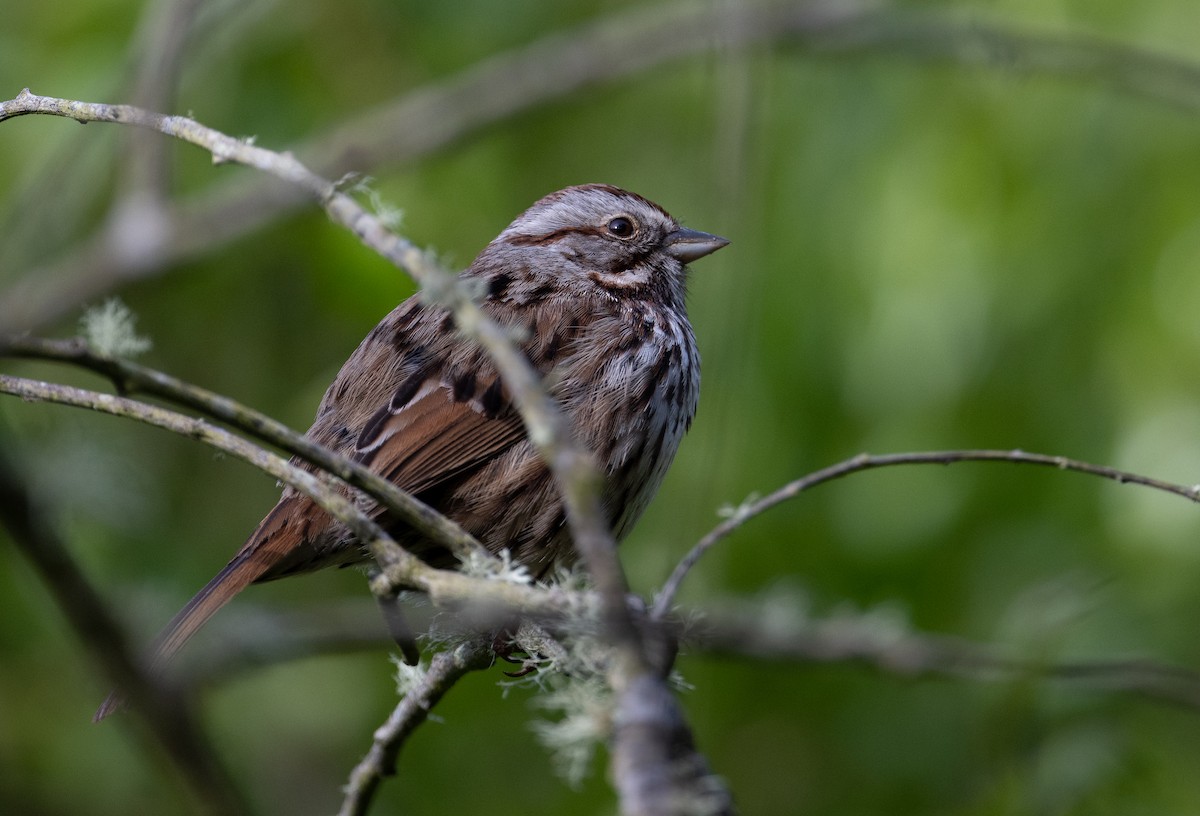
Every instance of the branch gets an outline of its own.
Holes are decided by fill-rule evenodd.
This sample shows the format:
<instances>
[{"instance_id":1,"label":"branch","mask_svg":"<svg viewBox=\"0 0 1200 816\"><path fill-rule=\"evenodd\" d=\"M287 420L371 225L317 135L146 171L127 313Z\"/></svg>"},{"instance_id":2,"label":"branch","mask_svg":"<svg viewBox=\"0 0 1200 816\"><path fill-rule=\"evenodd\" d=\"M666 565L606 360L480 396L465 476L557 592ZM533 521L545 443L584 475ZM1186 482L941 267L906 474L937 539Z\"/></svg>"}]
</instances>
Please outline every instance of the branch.
<instances>
[{"instance_id":1,"label":"branch","mask_svg":"<svg viewBox=\"0 0 1200 816\"><path fill-rule=\"evenodd\" d=\"M366 546L388 576L371 581L372 590L378 595L392 594L397 587L408 587L427 593L435 604L486 619L514 613L554 619L575 614L594 614L594 606L587 596L559 589L544 589L508 582L475 578L458 572L433 568L401 548L380 527L329 482L230 433L198 419L129 399L82 389L0 374L0 391L32 401L46 401L126 417L196 439L244 461L311 497L318 505L345 526Z\"/></svg>"},{"instance_id":2,"label":"branch","mask_svg":"<svg viewBox=\"0 0 1200 816\"><path fill-rule=\"evenodd\" d=\"M815 486L861 471L900 465L949 464L972 461L997 461L1040 466L1083 473L1115 481L1120 484L1136 484L1180 496L1200 503L1200 485L1184 486L1108 467L1051 455L1028 453L1018 450L961 450L873 455L865 453L809 474L784 486L767 496L738 508L727 520L718 525L701 539L680 562L666 581L653 606L651 619L664 620L682 583L693 566L713 546L751 519Z\"/></svg>"},{"instance_id":3,"label":"branch","mask_svg":"<svg viewBox=\"0 0 1200 816\"><path fill-rule=\"evenodd\" d=\"M0 523L7 529L18 551L34 566L79 638L81 645L112 682L124 690L134 712L139 716L181 777L185 779L205 811L220 816L251 811L193 717L190 706L173 689L156 681L133 655L121 629L98 593L94 590L55 531L36 510L32 500L0 450Z\"/></svg>"},{"instance_id":4,"label":"branch","mask_svg":"<svg viewBox=\"0 0 1200 816\"><path fill-rule=\"evenodd\" d=\"M733 603L679 608L661 624L681 641L684 652L693 657L735 657L777 664L862 664L901 678L941 677L980 682L1003 682L1030 676L1062 681L1200 711L1200 672L1146 656L1109 659L1056 659L1046 654L1040 642L1014 647L912 629L888 609L857 611L840 608L824 616L810 615L788 596L781 604L772 596L759 603ZM268 615L266 624L256 623L265 613L245 613L222 625L222 634L187 657L188 675L208 684L254 667L278 664L319 655L359 651L389 643L367 606L333 605L301 612Z\"/></svg>"},{"instance_id":5,"label":"branch","mask_svg":"<svg viewBox=\"0 0 1200 816\"><path fill-rule=\"evenodd\" d=\"M730 816L736 812L730 795L722 780L713 774L704 757L697 749L678 702L661 678L647 673L635 676L619 696L614 717L614 745L611 763L613 782L619 794L622 816L668 816L698 814L706 816Z\"/></svg>"},{"instance_id":6,"label":"branch","mask_svg":"<svg viewBox=\"0 0 1200 816\"><path fill-rule=\"evenodd\" d=\"M82 340L55 341L26 337L0 338L0 355L71 363L107 377L122 394L147 393L166 399L175 404L191 408L282 449L318 467L361 490L394 515L434 542L445 546L462 562L471 558L496 559L475 538L457 524L364 466L316 443L272 418L225 397L157 371L126 360L97 354Z\"/></svg>"},{"instance_id":7,"label":"branch","mask_svg":"<svg viewBox=\"0 0 1200 816\"><path fill-rule=\"evenodd\" d=\"M1200 711L1200 672L1144 658L1057 661L1024 656L996 645L978 643L959 638L912 631L874 613L838 613L826 618L810 618L797 611L760 608L693 613L700 621L687 629L684 641L708 654L724 654L775 662L834 663L861 662L891 674L907 677L939 676L982 681L1004 681L1025 675L1082 683L1120 693L1131 694Z\"/></svg>"},{"instance_id":8,"label":"branch","mask_svg":"<svg viewBox=\"0 0 1200 816\"><path fill-rule=\"evenodd\" d=\"M486 668L491 664L493 650L487 645L476 642L463 644L451 650L435 654L428 669L416 681L412 688L404 690L402 699L384 724L375 731L373 744L367 755L351 772L339 816L359 816L365 814L382 779L395 774L398 754L407 738L428 716L429 711L460 678L469 672ZM408 667L398 667L400 672L411 671Z\"/></svg>"}]
</instances>

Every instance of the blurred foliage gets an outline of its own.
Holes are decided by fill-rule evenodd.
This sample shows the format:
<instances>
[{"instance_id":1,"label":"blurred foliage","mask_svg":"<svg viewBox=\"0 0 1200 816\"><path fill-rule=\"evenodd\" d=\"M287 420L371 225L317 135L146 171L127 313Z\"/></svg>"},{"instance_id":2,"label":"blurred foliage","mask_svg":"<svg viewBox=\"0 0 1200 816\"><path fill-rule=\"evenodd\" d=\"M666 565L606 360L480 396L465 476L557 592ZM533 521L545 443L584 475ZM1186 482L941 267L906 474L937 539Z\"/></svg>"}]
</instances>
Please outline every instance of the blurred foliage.
<instances>
[{"instance_id":1,"label":"blurred foliage","mask_svg":"<svg viewBox=\"0 0 1200 816\"><path fill-rule=\"evenodd\" d=\"M706 364L700 413L661 494L622 551L635 587L650 593L726 505L858 452L1009 446L1082 458L1189 484L1200 479L1200 115L1119 91L1117 84L863 52L840 56L764 44L741 52L718 49L518 115L408 165L373 170L376 190L404 212L403 231L461 266L536 197L573 182L606 181L638 191L733 245L695 267L690 308ZM702 561L683 593L687 603L794 588L818 611L887 605L920 629L1045 651L1049 658L1142 656L1199 666L1200 511L1182 500L1071 474L996 464L869 472L819 489L756 520ZM695 688L683 697L702 747L748 814L1198 813L1199 713L1029 677L998 683L909 679L858 667L736 662L693 655L679 666ZM478 60L594 18L596 3L258 0L204 4L188 47L174 111L278 149ZM362 335L413 286L313 209L118 291L155 345L143 361L306 427L322 390ZM0 398L0 443L13 448L81 561L139 638L147 638L223 564L274 499L271 481L188 441L106 417ZM29 568L0 537L0 813L187 813L187 794L123 721L88 722L106 689ZM395 701L384 650L319 657L238 676L206 693L205 717L226 757L264 813L332 813L346 775ZM501 694L496 670L464 680L409 745L373 813L608 813L614 805L601 765L578 793L559 781L531 735L527 693ZM0 289L90 234L112 194L123 135L119 129L30 116L0 125ZM147 8L129 0L40 4L18 0L0 14L0 97L20 91L119 102L129 90L130 47ZM1200 63L1200 5L1179 0L933 1L911 5L934 18L1007 24L1032 32L1093 35ZM205 634L216 640L271 608L308 608L368 594L359 575L342 571L249 590ZM247 169L214 166L199 150L173 145L174 189L187 196ZM4 370L97 385L93 376L7 361ZM51 333L75 333L77 315Z\"/></svg>"}]
</instances>

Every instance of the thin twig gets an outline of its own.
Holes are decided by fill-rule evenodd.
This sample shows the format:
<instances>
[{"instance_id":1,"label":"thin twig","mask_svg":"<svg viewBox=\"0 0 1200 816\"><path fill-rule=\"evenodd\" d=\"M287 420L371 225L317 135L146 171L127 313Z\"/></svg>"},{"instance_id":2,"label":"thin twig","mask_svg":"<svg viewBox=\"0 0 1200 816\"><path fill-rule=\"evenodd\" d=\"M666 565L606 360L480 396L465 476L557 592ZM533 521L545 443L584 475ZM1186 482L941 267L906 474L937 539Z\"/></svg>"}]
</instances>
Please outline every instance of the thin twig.
<instances>
[{"instance_id":1,"label":"thin twig","mask_svg":"<svg viewBox=\"0 0 1200 816\"><path fill-rule=\"evenodd\" d=\"M463 644L453 649L435 654L428 669L414 688L408 689L385 723L376 730L373 743L368 753L352 771L345 789L345 796L338 816L359 816L365 814L382 779L395 774L398 755L409 735L426 720L429 711L454 684L467 673L486 668L491 664L492 652L488 645L476 642Z\"/></svg>"},{"instance_id":2,"label":"thin twig","mask_svg":"<svg viewBox=\"0 0 1200 816\"><path fill-rule=\"evenodd\" d=\"M386 533L358 507L333 486L330 480L321 478L206 421L131 399L74 387L0 374L0 393L7 393L31 401L42 401L86 409L131 419L161 428L194 439L242 460L311 497L328 513L353 532L360 541L390 540ZM397 552L389 558L420 571L423 563L394 544Z\"/></svg>"},{"instance_id":3,"label":"thin twig","mask_svg":"<svg viewBox=\"0 0 1200 816\"><path fill-rule=\"evenodd\" d=\"M278 447L360 489L395 516L435 543L443 545L463 561L473 557L492 559L496 558L462 527L364 466L324 447L270 417L223 396L130 361L96 354L83 340L54 341L28 337L0 338L0 355L71 363L109 378L121 394L147 393L166 399L175 404L191 408Z\"/></svg>"},{"instance_id":4,"label":"thin twig","mask_svg":"<svg viewBox=\"0 0 1200 816\"><path fill-rule=\"evenodd\" d=\"M973 461L995 461L1042 466L1083 473L1115 481L1121 484L1136 484L1180 496L1200 503L1200 486L1184 486L1105 466L1092 464L1059 456L1029 453L1018 450L958 450L874 455L865 453L809 474L785 485L767 496L740 507L697 542L675 568L655 600L651 614L652 620L664 620L683 581L696 562L717 543L751 519L815 486L861 471L891 466L931 464L942 465Z\"/></svg>"},{"instance_id":5,"label":"thin twig","mask_svg":"<svg viewBox=\"0 0 1200 816\"><path fill-rule=\"evenodd\" d=\"M81 645L112 682L123 689L134 712L141 718L206 811L218 816L251 812L249 807L194 718L190 706L170 687L155 680L134 656L119 625L49 523L39 512L6 458L0 455L0 523L7 529L16 548L34 566L78 636Z\"/></svg>"}]
</instances>

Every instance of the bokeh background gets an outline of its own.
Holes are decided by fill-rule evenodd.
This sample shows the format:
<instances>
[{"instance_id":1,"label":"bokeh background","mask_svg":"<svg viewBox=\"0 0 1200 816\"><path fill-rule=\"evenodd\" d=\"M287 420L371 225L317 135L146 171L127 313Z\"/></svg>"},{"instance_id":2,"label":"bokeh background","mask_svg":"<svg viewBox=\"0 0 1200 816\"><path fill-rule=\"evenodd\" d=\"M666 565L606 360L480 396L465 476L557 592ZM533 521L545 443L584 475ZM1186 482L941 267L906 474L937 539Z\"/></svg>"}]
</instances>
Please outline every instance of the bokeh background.
<instances>
[{"instance_id":1,"label":"bokeh background","mask_svg":"<svg viewBox=\"0 0 1200 816\"><path fill-rule=\"evenodd\" d=\"M741 47L734 22L664 38L622 77L542 100L400 160L356 164L353 149L322 167L364 172L384 201L402 210L402 232L459 267L538 196L574 182L605 181L646 194L692 226L729 236L732 246L694 266L690 305L705 364L699 416L659 497L621 552L637 590L650 594L725 506L857 453L994 446L1065 455L1188 484L1200 482L1200 104L1200 5L1182 0L996 0L792 7L861 23L801 37L780 28ZM817 489L751 523L700 562L681 599L690 605L790 603L818 617L864 618L890 630L949 634L1049 660L1137 657L1200 667L1200 509L1178 498L1073 474L997 463L872 471ZM702 747L748 814L1198 813L1199 712L1116 691L1029 675L995 680L916 678L855 664L762 662L684 654L685 705ZM327 134L349 124L348 145L381 135L352 127L367 112L553 35L569 39L605 20L616 39L675 16L756 9L754 3L422 2L371 0L186 4L112 0L50 4L16 0L0 13L0 97L34 92L102 102L134 99L155 25L173 12L190 21L168 110L316 161ZM304 203L226 239L196 229L200 244L71 302L40 333L72 335L84 305L119 293L155 346L142 360L306 428L323 388L363 334L414 286ZM193 443L120 420L0 398L0 444L15 457L96 585L143 642L226 561L276 496L271 480ZM0 812L187 813L194 805L165 762L146 752L130 722L89 723L107 687L31 569L0 534ZM202 713L222 753L264 814L333 813L346 776L395 702L384 646L350 654L325 654L232 674L205 691ZM29 292L86 273L97 235L152 153L119 128L30 116L0 124L0 302L18 314ZM373 813L613 813L601 756L580 791L565 786L531 733L531 693L502 690L500 669L467 677L408 746ZM198 653L343 613L374 621L362 577L349 570L250 589L197 640ZM169 199L186 208L241 188L283 189L181 144L166 145ZM4 361L4 371L102 387L101 380L60 368ZM427 134L489 99L401 123ZM672 60L665 52L697 37L704 44Z\"/></svg>"}]
</instances>

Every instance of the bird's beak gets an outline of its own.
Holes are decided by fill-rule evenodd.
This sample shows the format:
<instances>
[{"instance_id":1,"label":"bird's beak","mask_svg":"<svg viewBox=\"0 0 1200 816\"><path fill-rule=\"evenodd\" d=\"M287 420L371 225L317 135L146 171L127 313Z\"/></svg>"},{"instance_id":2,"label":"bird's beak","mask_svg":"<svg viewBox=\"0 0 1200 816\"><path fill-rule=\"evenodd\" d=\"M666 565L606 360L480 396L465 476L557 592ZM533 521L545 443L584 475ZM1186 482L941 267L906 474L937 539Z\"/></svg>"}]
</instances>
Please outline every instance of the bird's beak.
<instances>
[{"instance_id":1,"label":"bird's beak","mask_svg":"<svg viewBox=\"0 0 1200 816\"><path fill-rule=\"evenodd\" d=\"M667 235L665 242L665 248L666 252L683 263L686 264L708 255L720 249L728 244L728 240L718 236L700 231L680 228Z\"/></svg>"}]
</instances>

